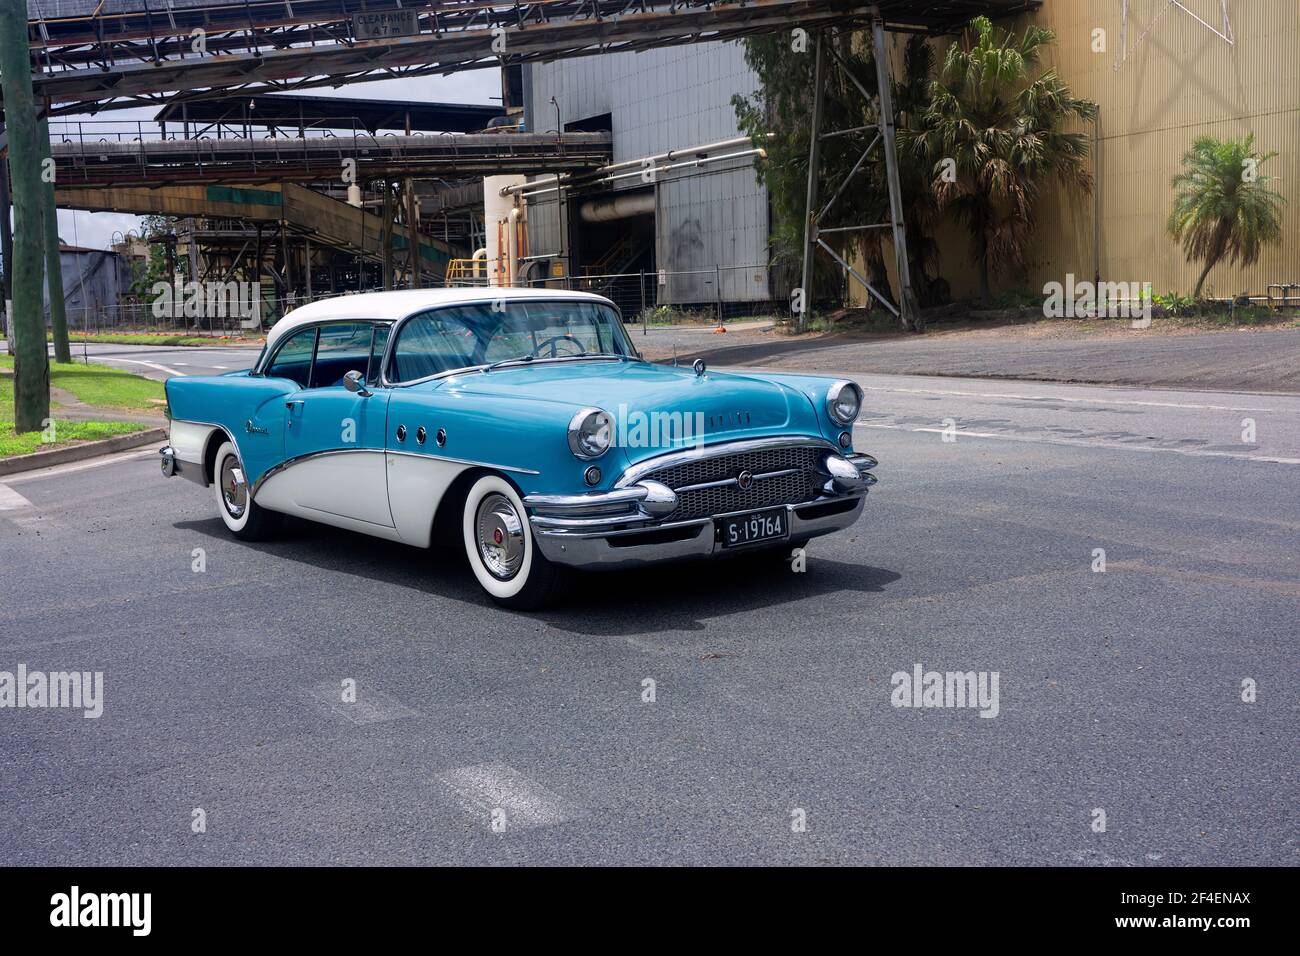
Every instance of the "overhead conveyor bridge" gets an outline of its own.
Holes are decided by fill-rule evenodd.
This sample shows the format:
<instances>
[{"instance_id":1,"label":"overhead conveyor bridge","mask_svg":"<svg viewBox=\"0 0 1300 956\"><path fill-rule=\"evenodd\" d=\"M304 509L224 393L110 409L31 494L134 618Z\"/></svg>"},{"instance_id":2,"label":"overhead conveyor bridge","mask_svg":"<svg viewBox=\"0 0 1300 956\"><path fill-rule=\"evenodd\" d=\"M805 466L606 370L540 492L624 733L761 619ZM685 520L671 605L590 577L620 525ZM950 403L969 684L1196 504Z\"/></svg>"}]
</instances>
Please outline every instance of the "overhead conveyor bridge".
<instances>
[{"instance_id":1,"label":"overhead conveyor bridge","mask_svg":"<svg viewBox=\"0 0 1300 956\"><path fill-rule=\"evenodd\" d=\"M794 29L861 28L877 13L891 30L937 33L953 30L977 13L1007 13L1034 6L1025 0L885 0L873 4L844 0L536 0L532 2L495 3L478 0L432 0L412 5L396 0L249 0L237 3L211 3L200 0L29 0L29 38L40 72L35 78L36 97L52 101L56 112L84 111L93 102L99 109L160 102L166 93L179 100L210 98L237 92L292 90L398 77L451 73L485 67L727 39ZM391 30L407 34L373 37L376 14L394 14Z\"/></svg>"}]
</instances>

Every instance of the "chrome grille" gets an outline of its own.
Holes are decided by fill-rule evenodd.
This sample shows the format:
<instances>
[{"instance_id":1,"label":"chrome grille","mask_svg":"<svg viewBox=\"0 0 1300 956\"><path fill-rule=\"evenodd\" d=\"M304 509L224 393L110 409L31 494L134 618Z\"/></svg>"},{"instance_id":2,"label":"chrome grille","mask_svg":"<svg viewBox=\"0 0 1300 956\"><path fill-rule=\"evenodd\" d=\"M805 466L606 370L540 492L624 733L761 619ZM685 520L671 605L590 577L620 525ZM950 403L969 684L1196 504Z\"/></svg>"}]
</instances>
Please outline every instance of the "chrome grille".
<instances>
[{"instance_id":1,"label":"chrome grille","mask_svg":"<svg viewBox=\"0 0 1300 956\"><path fill-rule=\"evenodd\" d=\"M815 499L818 493L817 466L825 450L814 447L791 446L708 457L651 471L641 478L660 482L675 490L688 486L733 479L746 469L755 475L797 469L796 473L763 479L756 477L751 487L743 492L736 484L718 487L679 492L679 507L664 520L680 521L786 504L801 503Z\"/></svg>"}]
</instances>

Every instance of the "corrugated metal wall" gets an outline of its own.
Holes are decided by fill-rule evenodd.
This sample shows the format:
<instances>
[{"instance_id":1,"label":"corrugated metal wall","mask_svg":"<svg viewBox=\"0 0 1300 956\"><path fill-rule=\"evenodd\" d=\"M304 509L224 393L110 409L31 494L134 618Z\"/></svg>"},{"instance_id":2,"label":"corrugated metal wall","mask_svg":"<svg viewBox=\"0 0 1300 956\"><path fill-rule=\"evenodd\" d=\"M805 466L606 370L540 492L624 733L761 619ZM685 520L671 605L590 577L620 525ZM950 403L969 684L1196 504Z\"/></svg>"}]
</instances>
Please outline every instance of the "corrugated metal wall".
<instances>
[{"instance_id":1,"label":"corrugated metal wall","mask_svg":"<svg viewBox=\"0 0 1300 956\"><path fill-rule=\"evenodd\" d=\"M1269 282L1300 282L1300 4L1295 0L1234 0L1227 5L1236 42L1232 47L1167 0L1129 0L1128 61L1116 69L1123 52L1121 0L1048 0L1032 21L1056 30L1058 42L1045 58L1078 95L1100 103L1100 272L1106 281L1151 282L1156 291L1192 292L1200 267L1189 263L1165 229L1173 194L1170 183L1193 140L1202 135L1233 139L1254 131L1260 151L1280 153L1262 171L1281 180L1273 185L1287 198L1282 245L1269 247L1254 268L1219 266L1209 277L1207 293L1220 296L1241 293L1264 294ZM1035 290L1070 273L1089 280L1094 274L1094 198L1049 190L1042 204L1033 261L1027 276L1000 278L1001 287L1023 281ZM959 297L978 290L963 238L944 242L942 270ZM1223 19L1218 0L1182 0L1189 10L1217 28ZM1092 52L1094 29L1105 30L1106 53Z\"/></svg>"},{"instance_id":2,"label":"corrugated metal wall","mask_svg":"<svg viewBox=\"0 0 1300 956\"><path fill-rule=\"evenodd\" d=\"M751 94L758 84L744 61L743 48L737 43L710 43L630 53L613 54L525 66L529 74L525 87L529 130L554 130L557 120L551 96L559 102L562 124L606 113L612 116L615 162L739 136L731 100L733 93ZM767 194L757 183L751 163L743 161L722 172L665 174L659 185L656 248L658 267L671 273L702 272L708 275L671 277L668 286L660 289L660 302L701 302L714 300L713 267L721 266L724 301L761 301L769 296L766 270L727 268L767 262ZM560 247L555 204L529 207L529 239L532 252L554 252ZM641 187L639 179L625 180L623 186Z\"/></svg>"}]
</instances>

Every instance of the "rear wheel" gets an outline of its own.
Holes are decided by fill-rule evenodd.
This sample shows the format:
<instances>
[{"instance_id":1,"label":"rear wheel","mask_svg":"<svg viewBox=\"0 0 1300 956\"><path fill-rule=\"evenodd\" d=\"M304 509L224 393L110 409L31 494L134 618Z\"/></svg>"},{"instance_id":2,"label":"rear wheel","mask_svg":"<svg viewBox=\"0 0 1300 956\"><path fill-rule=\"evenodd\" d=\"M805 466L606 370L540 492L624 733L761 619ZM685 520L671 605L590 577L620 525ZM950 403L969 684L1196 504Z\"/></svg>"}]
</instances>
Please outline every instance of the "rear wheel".
<instances>
[{"instance_id":1,"label":"rear wheel","mask_svg":"<svg viewBox=\"0 0 1300 956\"><path fill-rule=\"evenodd\" d=\"M212 480L219 515L231 533L242 540L257 541L271 537L278 531L282 518L280 514L263 509L252 500L251 491L242 462L233 443L225 442L219 447L215 459Z\"/></svg>"},{"instance_id":2,"label":"rear wheel","mask_svg":"<svg viewBox=\"0 0 1300 956\"><path fill-rule=\"evenodd\" d=\"M468 560L478 582L492 599L501 606L517 610L532 610L543 606L558 593L564 569L548 560L537 548L522 500L510 484L496 475L486 475L475 482L468 491L463 509L462 530Z\"/></svg>"}]
</instances>

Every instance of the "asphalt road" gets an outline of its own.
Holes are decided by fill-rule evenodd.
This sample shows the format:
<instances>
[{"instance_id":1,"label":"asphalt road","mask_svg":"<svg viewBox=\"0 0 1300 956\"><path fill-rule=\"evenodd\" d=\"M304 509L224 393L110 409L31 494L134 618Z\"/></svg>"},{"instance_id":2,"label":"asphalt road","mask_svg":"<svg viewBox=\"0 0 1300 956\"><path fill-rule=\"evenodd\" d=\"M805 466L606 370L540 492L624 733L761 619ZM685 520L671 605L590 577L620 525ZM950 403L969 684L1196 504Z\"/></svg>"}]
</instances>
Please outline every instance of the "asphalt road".
<instances>
[{"instance_id":1,"label":"asphalt road","mask_svg":"<svg viewBox=\"0 0 1300 956\"><path fill-rule=\"evenodd\" d=\"M249 545L228 537L202 489L160 476L152 451L11 478L0 489L0 669L103 671L103 716L91 720L68 710L0 709L0 864L578 863L1187 864L1295 865L1300 594L1300 397L1129 390L861 375L869 395L857 441L880 457L880 482L854 530L812 544L805 574L768 561L685 566L581 580L565 606L527 617L488 605L461 560L298 522L276 543ZM997 717L969 709L892 707L891 674L924 670L998 673ZM346 680L356 681L357 702L341 702ZM1254 681L1258 699L1242 702L1242 681Z\"/></svg>"},{"instance_id":2,"label":"asphalt road","mask_svg":"<svg viewBox=\"0 0 1300 956\"><path fill-rule=\"evenodd\" d=\"M676 355L684 365L701 356L712 365L742 365L817 370L832 362L874 373L998 378L1158 387L1300 393L1300 331L1271 329L1169 334L1123 329L1110 335L1086 334L1063 327L1059 336L1034 336L1019 328L981 330L975 334L937 330L924 336L905 335L865 337L841 334L803 338L791 338L751 332L740 326L721 336L695 326L653 331L637 343L656 359Z\"/></svg>"}]
</instances>

